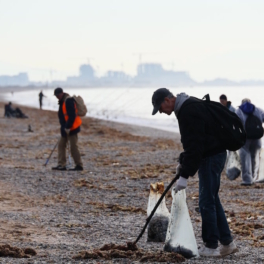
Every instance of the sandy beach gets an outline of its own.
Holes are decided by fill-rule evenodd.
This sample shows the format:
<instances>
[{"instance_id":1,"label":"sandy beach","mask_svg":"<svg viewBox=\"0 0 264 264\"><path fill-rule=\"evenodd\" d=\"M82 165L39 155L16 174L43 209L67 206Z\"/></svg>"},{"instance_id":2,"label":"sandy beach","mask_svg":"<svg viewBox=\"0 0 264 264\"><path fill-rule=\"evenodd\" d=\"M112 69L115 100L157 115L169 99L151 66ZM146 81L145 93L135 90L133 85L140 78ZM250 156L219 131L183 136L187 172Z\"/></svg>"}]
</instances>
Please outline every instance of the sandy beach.
<instances>
[{"instance_id":1,"label":"sandy beach","mask_svg":"<svg viewBox=\"0 0 264 264\"><path fill-rule=\"evenodd\" d=\"M1 263L139 263L128 259L114 258L110 260L98 259L84 259L78 260L74 258L79 252L99 248L108 243L124 244L128 241L132 242L137 237L145 223L150 184L162 180L166 187L175 175L176 160L181 150L180 138L178 134L149 128L134 126L88 118L83 118L83 123L79 137L79 144L85 170L81 172L59 171L52 171L51 167L57 164L57 149L54 153L47 166L43 166L59 137L59 124L56 112L20 107L29 119L3 119L4 103L0 103L0 113L1 133L0 142L1 150L0 159L1 169L0 182L0 237L1 245L7 244L13 247L34 249L37 254L28 259L20 258L1 258ZM240 252L220 260L202 258L187 260L184 263L264 263L264 184L258 184L248 187L240 186L240 179L230 182L223 173L220 193L220 197ZM201 216L195 209L198 205L198 179L197 175L188 180L187 193L187 202L198 245L202 245L201 236ZM163 243L146 243L146 232L138 244L141 249L153 252L163 249ZM166 198L169 211L172 202L170 193ZM34 132L28 132L29 123Z\"/></svg>"}]
</instances>

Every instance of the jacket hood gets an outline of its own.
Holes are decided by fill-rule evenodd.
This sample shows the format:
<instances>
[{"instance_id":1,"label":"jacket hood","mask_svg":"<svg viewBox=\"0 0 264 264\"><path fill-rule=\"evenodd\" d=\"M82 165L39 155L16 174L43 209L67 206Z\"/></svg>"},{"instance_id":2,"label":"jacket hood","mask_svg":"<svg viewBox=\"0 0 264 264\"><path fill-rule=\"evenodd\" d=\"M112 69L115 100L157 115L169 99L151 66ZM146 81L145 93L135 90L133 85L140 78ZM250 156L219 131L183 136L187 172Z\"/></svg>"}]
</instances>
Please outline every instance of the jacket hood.
<instances>
[{"instance_id":1,"label":"jacket hood","mask_svg":"<svg viewBox=\"0 0 264 264\"><path fill-rule=\"evenodd\" d=\"M177 115L182 105L186 100L190 98L190 96L185 93L179 93L181 94L177 94L175 104L174 110L176 116Z\"/></svg>"},{"instance_id":2,"label":"jacket hood","mask_svg":"<svg viewBox=\"0 0 264 264\"><path fill-rule=\"evenodd\" d=\"M238 107L241 109L244 114L251 114L253 113L255 109L255 105L252 104L248 102L246 102Z\"/></svg>"}]
</instances>

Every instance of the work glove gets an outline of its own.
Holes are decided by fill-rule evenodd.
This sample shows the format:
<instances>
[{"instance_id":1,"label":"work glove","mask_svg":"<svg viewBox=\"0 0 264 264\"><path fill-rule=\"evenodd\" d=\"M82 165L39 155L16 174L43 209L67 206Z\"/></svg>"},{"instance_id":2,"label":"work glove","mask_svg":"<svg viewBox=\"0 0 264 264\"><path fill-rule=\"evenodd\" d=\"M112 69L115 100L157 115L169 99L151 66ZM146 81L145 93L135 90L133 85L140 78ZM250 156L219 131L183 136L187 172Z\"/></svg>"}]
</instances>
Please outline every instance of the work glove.
<instances>
[{"instance_id":1,"label":"work glove","mask_svg":"<svg viewBox=\"0 0 264 264\"><path fill-rule=\"evenodd\" d=\"M67 137L66 130L65 132L65 127L63 126L62 125L60 131L61 129L61 136L63 137Z\"/></svg>"},{"instance_id":2,"label":"work glove","mask_svg":"<svg viewBox=\"0 0 264 264\"><path fill-rule=\"evenodd\" d=\"M70 132L70 129L65 128L65 131L68 136Z\"/></svg>"},{"instance_id":3,"label":"work glove","mask_svg":"<svg viewBox=\"0 0 264 264\"><path fill-rule=\"evenodd\" d=\"M176 184L174 188L175 192L177 192L186 188L187 186L187 179L181 176L180 176L178 180L177 179Z\"/></svg>"}]
</instances>

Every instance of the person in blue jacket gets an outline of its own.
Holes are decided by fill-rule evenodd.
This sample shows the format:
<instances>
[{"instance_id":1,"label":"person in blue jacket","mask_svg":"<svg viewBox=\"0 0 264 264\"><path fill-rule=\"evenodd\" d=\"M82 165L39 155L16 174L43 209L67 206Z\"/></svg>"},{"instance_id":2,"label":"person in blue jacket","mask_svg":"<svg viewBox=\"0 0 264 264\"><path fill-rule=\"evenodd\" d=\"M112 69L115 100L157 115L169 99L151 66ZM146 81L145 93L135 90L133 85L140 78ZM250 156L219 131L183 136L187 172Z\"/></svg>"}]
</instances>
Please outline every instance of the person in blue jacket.
<instances>
[{"instance_id":1,"label":"person in blue jacket","mask_svg":"<svg viewBox=\"0 0 264 264\"><path fill-rule=\"evenodd\" d=\"M240 157L242 170L242 181L241 185L251 185L254 183L254 179L256 179L258 175L259 167L259 155L261 147L261 138L252 139L252 138L247 138L245 145L239 150ZM248 129L247 123L248 117L252 115L256 117L259 121L260 125L259 126L263 131L262 124L264 121L264 111L252 104L250 99L247 98L243 99L241 104L237 110L236 113L241 120L244 126L248 137L249 137L250 131L247 131ZM254 129L253 127L252 125L252 129Z\"/></svg>"}]
</instances>

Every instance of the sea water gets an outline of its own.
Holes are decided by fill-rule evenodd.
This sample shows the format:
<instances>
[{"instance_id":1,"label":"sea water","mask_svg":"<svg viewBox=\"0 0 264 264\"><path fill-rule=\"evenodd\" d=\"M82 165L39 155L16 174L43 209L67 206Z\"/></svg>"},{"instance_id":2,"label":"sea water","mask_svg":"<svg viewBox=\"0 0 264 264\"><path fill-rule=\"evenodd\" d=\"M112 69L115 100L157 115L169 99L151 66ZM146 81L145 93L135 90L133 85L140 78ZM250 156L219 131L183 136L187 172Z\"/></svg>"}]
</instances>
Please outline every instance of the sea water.
<instances>
[{"instance_id":1,"label":"sea water","mask_svg":"<svg viewBox=\"0 0 264 264\"><path fill-rule=\"evenodd\" d=\"M88 110L87 116L124 123L146 126L175 132L179 132L178 123L174 115L169 116L157 113L155 116L152 116L152 103L151 98L156 88L137 88L130 87L126 88L64 88L65 92L71 95L81 95L86 103ZM240 105L243 98L250 98L253 104L260 108L264 109L264 87L188 87L181 88L169 88L172 93L176 95L179 93L184 92L191 96L202 98L206 93L210 95L211 100L218 101L221 94L226 94L228 98L236 108ZM14 104L18 104L39 108L38 94L41 89L37 89L20 92L8 93L3 94L5 101L10 101ZM43 109L57 111L58 109L58 103L57 98L53 95L54 89L42 89L45 96L43 99Z\"/></svg>"}]
</instances>

